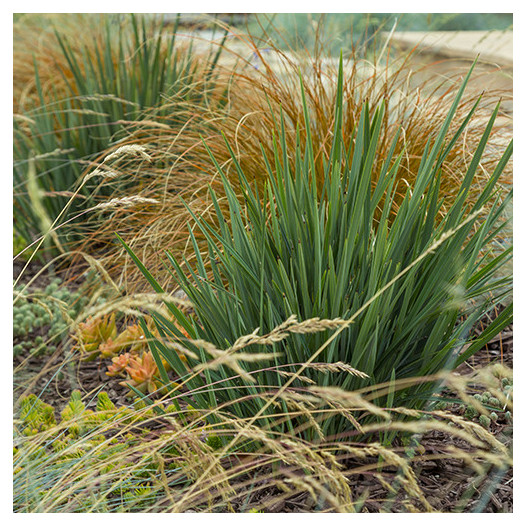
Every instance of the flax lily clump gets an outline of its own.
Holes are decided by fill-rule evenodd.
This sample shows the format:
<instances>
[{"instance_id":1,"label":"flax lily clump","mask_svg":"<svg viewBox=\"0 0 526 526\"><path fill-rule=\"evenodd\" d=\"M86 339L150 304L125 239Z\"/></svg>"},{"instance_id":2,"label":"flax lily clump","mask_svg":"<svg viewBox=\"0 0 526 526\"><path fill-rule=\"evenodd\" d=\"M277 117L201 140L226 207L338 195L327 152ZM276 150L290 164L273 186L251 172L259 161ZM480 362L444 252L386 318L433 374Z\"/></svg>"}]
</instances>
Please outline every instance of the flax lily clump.
<instances>
[{"instance_id":1,"label":"flax lily clump","mask_svg":"<svg viewBox=\"0 0 526 526\"><path fill-rule=\"evenodd\" d=\"M57 232L53 245L62 251L81 239L82 226L73 220L77 214L111 193L106 185L98 186L92 181L84 181L86 173L93 171L108 149L113 152L108 161L113 163L122 148L134 149L141 145L126 145L126 128L129 122L143 122L154 129L182 126L188 119L188 105L207 104L215 87L215 67L217 60L217 51L195 53L187 41L177 37L178 19L170 26L164 26L162 20L132 15L57 15L46 18L46 23L33 25L24 18L14 25L14 74L15 96L14 135L14 200L15 230L28 244L36 237L47 232L40 218L52 221L64 213L71 223ZM39 200L32 199L28 185L27 167L29 162L34 162ZM115 170L104 174L112 176L121 196L129 186L129 179ZM169 118L163 113L164 101L169 96L178 101L171 105ZM36 214L37 204L44 213ZM78 26L83 27L82 35L78 35ZM141 155L141 160L147 163L148 159Z\"/></svg>"},{"instance_id":2,"label":"flax lily clump","mask_svg":"<svg viewBox=\"0 0 526 526\"><path fill-rule=\"evenodd\" d=\"M303 148L299 135L295 149L289 153L284 134L290 123L281 115L281 132L275 139L272 158L261 152L269 177L262 194L248 180L231 146L227 143L242 193L240 198L211 151L209 152L226 194L229 222L213 188L208 188L219 226L188 209L196 225L190 231L195 263L166 252L178 284L193 304L194 314L188 317L173 303L166 306L191 338L208 344L187 342L189 368L199 369L212 358L213 367L205 367L203 374L189 374L174 348L187 339L171 320L152 313L159 334L150 346L153 355L166 360L188 388L188 402L199 408L223 407L238 417L261 415L267 419L290 404L265 399L266 390L290 388L299 392L306 387L299 374L321 387L331 386L352 390L412 376L426 376L462 363L512 320L512 305L508 306L477 339L469 333L486 312L510 292L511 277L495 278L495 273L511 256L511 248L492 255L492 242L506 224L501 217L512 195L499 195L497 183L512 153L511 142L474 203L469 197L471 185L498 113L498 107L493 112L452 204L442 214L440 192L443 162L468 124L475 107L455 130L449 130L470 75L465 79L437 135L428 139L413 187L406 188L393 220L396 193L402 191L397 175L404 152L395 156L398 134L385 156L378 156L378 144L384 112L383 104L371 115L367 103L353 132L353 148L346 147L342 137L344 105L343 69L340 63L335 109L335 121L329 155L322 172L315 161L311 135L312 125L303 90L306 143ZM219 361L220 349L234 361L238 350L248 345L259 358L259 343L239 339L246 334L266 334L292 315L302 323L312 319L330 320L332 335L302 329L283 342L277 339L266 357L268 368L245 358L243 372ZM435 386L425 385L388 395L384 402L422 408ZM308 367L317 355L328 363L341 362L364 374L327 373ZM351 425L347 419L328 418L319 424L322 433L336 434ZM164 290L123 240L126 249L157 292ZM193 231L195 227L206 238L208 270ZM277 371L289 365L297 370L287 381ZM281 419L284 430L296 427L293 417ZM373 185L372 166L379 166L379 176ZM218 387L212 390L203 388L208 382Z\"/></svg>"}]
</instances>

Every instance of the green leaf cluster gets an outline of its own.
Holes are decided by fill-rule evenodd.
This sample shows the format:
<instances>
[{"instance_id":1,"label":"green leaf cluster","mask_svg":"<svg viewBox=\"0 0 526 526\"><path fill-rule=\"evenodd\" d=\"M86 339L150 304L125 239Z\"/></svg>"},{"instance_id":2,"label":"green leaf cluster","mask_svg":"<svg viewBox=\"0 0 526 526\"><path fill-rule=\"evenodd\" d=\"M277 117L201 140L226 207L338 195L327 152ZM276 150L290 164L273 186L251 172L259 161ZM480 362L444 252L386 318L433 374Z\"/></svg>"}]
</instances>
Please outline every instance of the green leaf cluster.
<instances>
[{"instance_id":1,"label":"green leaf cluster","mask_svg":"<svg viewBox=\"0 0 526 526\"><path fill-rule=\"evenodd\" d=\"M60 414L62 424L66 424L67 430L65 434L74 438L79 436L79 428L77 424L81 422L82 434L92 429L97 425L117 416L122 416L126 409L117 409L105 391L99 392L97 398L96 411L88 410L82 399L80 391L74 389L68 402ZM23 435L33 435L39 432L48 431L57 425L53 406L44 402L33 393L20 400L20 406L17 416L20 422L18 429ZM135 411L127 410L130 415Z\"/></svg>"},{"instance_id":2,"label":"green leaf cluster","mask_svg":"<svg viewBox=\"0 0 526 526\"><path fill-rule=\"evenodd\" d=\"M38 510L41 499L57 494L56 510L70 503L71 495L57 493L56 482L66 476L71 484L82 483L76 478L97 473L97 492L87 491L83 498L74 506L77 511L118 511L123 512L140 511L154 504L163 494L159 480L160 474L175 472L180 468L173 458L181 456L176 440L158 449L158 455L153 455L143 446L151 430L141 426L154 416L153 410L145 408L144 402L140 400L133 407L116 407L106 392L98 392L95 410L88 409L79 391L74 391L63 410L57 423L53 407L32 394L21 399L15 420L14 475L14 509L23 511ZM165 466L165 457L171 460L170 466ZM137 459L138 451L142 451L142 458ZM23 488L23 492L17 493L17 487ZM166 412L175 408L167 405Z\"/></svg>"},{"instance_id":3,"label":"green leaf cluster","mask_svg":"<svg viewBox=\"0 0 526 526\"><path fill-rule=\"evenodd\" d=\"M57 424L56 423L53 407L43 402L33 394L21 399L19 417L24 426L23 430L23 434L27 436L34 435L39 432L48 430Z\"/></svg>"},{"instance_id":4,"label":"green leaf cluster","mask_svg":"<svg viewBox=\"0 0 526 526\"><path fill-rule=\"evenodd\" d=\"M343 362L369 375L368 380L343 372L331 373L308 367L301 372L319 386L335 386L349 390L410 377L430 375L445 368L454 368L478 350L512 319L512 305L508 306L483 333L474 339L469 330L511 290L511 277L495 278L496 271L511 257L511 248L497 254L491 251L492 242L505 225L502 214L512 195L496 195L496 184L513 151L511 143L473 206L465 201L499 110L493 111L452 206L444 217L439 214L442 163L467 126L475 107L449 140L445 139L469 77L465 79L435 141L428 140L413 188L403 188L396 176L401 157L394 157L395 141L385 159L376 155L384 110L382 105L371 115L366 103L348 149L342 141L342 114L346 103L342 90L344 72L340 62L335 118L329 157L322 174L317 172L311 135L312 126L302 90L304 122L287 123L282 115L274 115L276 130L273 158L262 152L267 169L267 183L262 196L248 181L231 148L231 161L238 174L240 191L236 192L211 152L210 156L223 183L228 209L227 216L213 188L209 190L219 227L194 214L195 226L205 235L209 250L203 255L192 232L191 238L195 251L195 264L166 252L176 281L193 303L193 316L185 315L175 304L167 304L178 323L192 337L213 343L219 350L231 347L240 337L258 330L265 335L293 314L301 321L312 319L354 318L352 323L324 348L318 359L328 363ZM220 365L191 376L173 348L164 342L174 339L188 346L194 353L187 363L194 368L210 360L204 348L186 341L178 327L165 317L152 313L161 339L152 338L151 349L159 364L161 355L187 383L189 402L201 409L219 406L245 419L262 411L265 416L288 411L286 402L266 407L262 394L280 388L285 382L280 372L297 370L328 340L330 333L294 334L272 346L271 365L248 361L242 364L254 382ZM425 384L391 392L382 403L418 408L424 404L435 387ZM288 151L284 139L286 126L305 127L307 139L304 147L298 139L295 151ZM344 417L320 418L323 433L338 434L352 426ZM164 291L124 242L125 247L158 293ZM308 389L308 384L297 378L289 387L297 391ZM373 186L371 174L375 162L381 166L378 182ZM394 206L395 192L406 193L400 207ZM281 429L294 428L293 422L283 419ZM248 353L266 350L256 345L248 348ZM320 194L317 189L317 180L324 181ZM294 173L290 167L292 156L296 159Z\"/></svg>"},{"instance_id":5,"label":"green leaf cluster","mask_svg":"<svg viewBox=\"0 0 526 526\"><path fill-rule=\"evenodd\" d=\"M27 243L25 239L20 235L16 231L13 226L13 257L21 253L20 257L23 261L27 261L31 255L33 253L31 249L27 249Z\"/></svg>"},{"instance_id":6,"label":"green leaf cluster","mask_svg":"<svg viewBox=\"0 0 526 526\"><path fill-rule=\"evenodd\" d=\"M509 376L504 376L500 380L497 392L493 394L489 391L474 394L470 403L466 403L461 401L441 401L435 404L435 409L449 411L460 411L464 418L468 420L478 419L479 423L485 427L489 427L491 422L511 423L512 419L512 413L509 409L511 408L513 400L513 379Z\"/></svg>"}]
</instances>

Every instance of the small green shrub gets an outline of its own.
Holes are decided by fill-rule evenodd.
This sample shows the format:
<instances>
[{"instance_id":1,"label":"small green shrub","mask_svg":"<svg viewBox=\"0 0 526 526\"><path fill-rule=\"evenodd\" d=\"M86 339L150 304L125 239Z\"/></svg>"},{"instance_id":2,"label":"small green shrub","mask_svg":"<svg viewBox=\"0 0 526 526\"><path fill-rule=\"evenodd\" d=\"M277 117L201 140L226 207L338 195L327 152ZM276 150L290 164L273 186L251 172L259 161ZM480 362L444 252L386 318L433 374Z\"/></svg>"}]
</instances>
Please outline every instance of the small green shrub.
<instances>
[{"instance_id":1,"label":"small green shrub","mask_svg":"<svg viewBox=\"0 0 526 526\"><path fill-rule=\"evenodd\" d=\"M27 469L37 481L37 494L44 498L48 491L53 491L54 482L53 473L60 474L66 472L69 465L81 459L89 466L97 465L103 475L118 467L112 460L121 460L126 451L142 440L140 434L127 433L126 440L107 437L108 428L104 424L114 421L117 428L133 421L138 422L146 420L151 416L151 411L138 414L134 408L116 408L105 392L98 393L96 411L87 410L79 391L74 391L69 401L62 411L60 421L56 422L53 407L45 403L32 394L21 400L15 427L15 447L14 451L15 477L15 487L17 482L17 474ZM124 495L121 511L130 511L137 508L141 500L133 499L131 503L128 498L136 491L147 490L149 477L137 476L135 480L131 476L120 485L116 493L120 496ZM29 505L15 497L14 501L15 507ZM96 501L83 503L86 510L92 506L101 504ZM40 477L40 470L44 468L48 470L47 476ZM110 495L107 502L113 502ZM111 488L111 484L106 485Z\"/></svg>"},{"instance_id":2,"label":"small green shrub","mask_svg":"<svg viewBox=\"0 0 526 526\"><path fill-rule=\"evenodd\" d=\"M500 254L485 253L502 227L501 217L511 194L502 199L494 195L497 181L511 154L511 143L473 207L465 201L499 109L494 110L453 204L444 218L439 215L440 201L441 164L469 122L470 114L448 143L445 137L469 77L465 79L436 140L427 144L413 188L407 188L399 209L393 209L394 195L403 189L395 184L400 157L394 158L394 143L387 158L375 157L380 126L384 116L382 106L371 117L366 104L349 149L342 144L343 74L341 63L329 163L325 164L321 197L317 191L317 180L323 178L315 169L308 111L304 106L304 124L308 138L304 150L298 141L295 151L288 152L284 140L286 122L281 118L281 135L275 139L274 159L265 158L269 178L263 196L250 186L231 149L233 165L237 168L241 190L238 196L210 151L223 184L229 209L228 223L212 187L209 191L219 223L219 228L194 215L196 226L207 237L209 273L192 232L196 263L180 262L168 251L178 284L193 303L194 315L190 317L169 302L167 306L190 337L213 343L217 350L187 341L181 330L164 317L152 313L161 338L152 338L151 350L160 362L162 356L191 389L187 400L200 409L220 406L242 418L292 412L287 403L273 404L263 397L284 385L298 391L309 387L299 376L287 384L281 372L296 371L320 387L338 387L349 390L415 376L430 375L445 368L453 368L472 355L512 319L511 305L479 337L470 337L470 329L510 290L511 278L494 279L494 273L510 256L512 248ZM238 339L255 332L268 334L293 315L305 323L285 340L279 336L265 356L271 365L264 366L249 354L267 350L256 342L236 364L233 374L217 349L226 349L232 360L250 338ZM421 407L436 386L423 385L387 395L382 403ZM184 344L194 353L188 357L189 366L204 369L204 376L191 374L168 343L172 339ZM335 435L353 426L346 418L319 417L324 434ZM307 328L318 319L332 320L331 328L340 327L333 336ZM124 242L126 248L157 292L164 291ZM344 363L350 370L309 365L318 356L326 364ZM371 172L375 162L381 166L378 184L372 185ZM282 429L293 428L291 417L283 417ZM295 156L295 174L289 169L289 156ZM356 374L356 370L366 373L368 378Z\"/></svg>"},{"instance_id":3,"label":"small green shrub","mask_svg":"<svg viewBox=\"0 0 526 526\"><path fill-rule=\"evenodd\" d=\"M156 445L154 454L148 448L148 424L156 413L139 399L133 407L116 407L106 392L98 392L95 410L88 409L80 391L74 391L60 414L60 418L56 421L53 407L32 394L21 399L15 420L14 453L14 507L16 511L36 511L44 500L57 511L63 507L72 506L78 511L96 511L137 512L154 505L165 493L166 488L158 481L170 474L176 477L182 462L192 461L181 456L183 451L191 457L206 452L208 446L202 441L195 438L196 451L190 452L184 442L185 438L180 436L175 440L171 439L174 429L163 429L165 437L155 435L165 443ZM79 500L74 491L69 491L70 484L85 487L82 480L86 473L91 477L95 476L97 490L88 489L89 496ZM157 411L168 412L175 406L164 407L158 404ZM175 412L171 418L179 418L180 413ZM23 492L17 493L16 488L23 488ZM66 477L69 483L59 482ZM60 495L55 496L58 486Z\"/></svg>"}]
</instances>

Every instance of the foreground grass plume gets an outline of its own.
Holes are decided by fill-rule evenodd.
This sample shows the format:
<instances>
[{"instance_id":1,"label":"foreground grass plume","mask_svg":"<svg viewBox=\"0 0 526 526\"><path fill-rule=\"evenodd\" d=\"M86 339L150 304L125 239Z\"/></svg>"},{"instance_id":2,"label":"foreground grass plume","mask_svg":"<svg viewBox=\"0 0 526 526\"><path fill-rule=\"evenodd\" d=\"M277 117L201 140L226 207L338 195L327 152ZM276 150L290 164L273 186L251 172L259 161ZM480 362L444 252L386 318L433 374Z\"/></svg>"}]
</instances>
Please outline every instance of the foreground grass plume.
<instances>
[{"instance_id":1,"label":"foreground grass plume","mask_svg":"<svg viewBox=\"0 0 526 526\"><path fill-rule=\"evenodd\" d=\"M319 408L330 398L334 412L344 414L357 409L378 412L379 420L353 432L360 437L354 444L329 437L323 442L306 443L296 434L282 435L277 429L245 424L227 413L218 412L218 426L210 425L205 413L191 408L179 409L163 400L150 405L139 403L129 407L116 407L105 392L83 397L75 393L56 419L51 407L32 396L23 399L16 423L14 458L15 510L19 512L183 512L190 509L194 511L269 511L304 492L311 495L311 508L326 512L403 511L435 511L433 496L421 482L419 472L426 464L441 459L465 463L463 475L480 493L483 502L490 498L492 482L498 473L506 472L512 465L511 449L503 433L498 441L483 427L446 411L412 411L409 421L405 407L380 408L377 404L383 389L398 390L398 382L384 386L372 386L361 392L314 389L295 407L315 426ZM440 378L451 391L450 396L474 401L473 386L494 390L510 372L487 367L468 378L443 373ZM426 448L426 435L438 431L454 439L443 454ZM383 492L373 497L352 482L365 473L382 484ZM404 437L404 445L385 447L376 440L378 433L396 430ZM452 480L452 489L457 496L451 504L461 511L468 505L469 493L462 492L463 480ZM234 451L225 455L221 444L240 436ZM261 490L270 495L264 501L251 499ZM403 386L421 383L422 378L402 381ZM208 478L199 482L200 476L212 466ZM94 409L86 409L91 401Z\"/></svg>"}]
</instances>

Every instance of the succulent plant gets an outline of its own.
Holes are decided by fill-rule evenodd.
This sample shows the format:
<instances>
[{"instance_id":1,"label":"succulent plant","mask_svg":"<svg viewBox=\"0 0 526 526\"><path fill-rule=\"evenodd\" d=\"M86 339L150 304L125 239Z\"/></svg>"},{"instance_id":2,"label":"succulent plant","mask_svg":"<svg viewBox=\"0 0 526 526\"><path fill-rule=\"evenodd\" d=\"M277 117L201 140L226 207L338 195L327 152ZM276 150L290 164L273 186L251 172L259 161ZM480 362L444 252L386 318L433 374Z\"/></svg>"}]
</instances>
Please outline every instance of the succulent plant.
<instances>
[{"instance_id":1,"label":"succulent plant","mask_svg":"<svg viewBox=\"0 0 526 526\"><path fill-rule=\"evenodd\" d=\"M76 437L86 431L86 417L93 412L89 410L86 410L86 406L82 401L80 391L76 390L71 394L70 400L61 413L62 422L69 422L69 431L72 436Z\"/></svg>"},{"instance_id":2,"label":"succulent plant","mask_svg":"<svg viewBox=\"0 0 526 526\"><path fill-rule=\"evenodd\" d=\"M489 428L491 423L491 419L488 416L484 415L480 415L479 418L479 423L484 427Z\"/></svg>"},{"instance_id":3,"label":"succulent plant","mask_svg":"<svg viewBox=\"0 0 526 526\"><path fill-rule=\"evenodd\" d=\"M125 373L131 357L130 353L125 353L118 356L112 358L112 365L109 366L106 375L111 377L120 375Z\"/></svg>"},{"instance_id":4,"label":"succulent plant","mask_svg":"<svg viewBox=\"0 0 526 526\"><path fill-rule=\"evenodd\" d=\"M123 497L124 501L123 509L129 512L140 511L150 501L154 500L156 497L158 492L150 486L146 485L141 485L124 493Z\"/></svg>"},{"instance_id":5,"label":"succulent plant","mask_svg":"<svg viewBox=\"0 0 526 526\"><path fill-rule=\"evenodd\" d=\"M56 351L60 339L68 334L71 319L76 318L88 301L87 297L82 295L78 292L73 292L63 285L62 279L56 278L45 289L36 289L28 294L23 293L23 287L18 285L13 289L16 297L13 307L13 333L16 343L13 349L15 355L28 351L32 354L51 354Z\"/></svg>"},{"instance_id":6,"label":"succulent plant","mask_svg":"<svg viewBox=\"0 0 526 526\"><path fill-rule=\"evenodd\" d=\"M492 367L491 372L495 378L499 380L496 387L494 384L491 392L487 391L476 393L472 395L473 402L467 404L459 403L448 403L443 400L436 402L435 407L436 410L444 410L448 409L452 410L459 409L464 418L471 421L477 419L482 426L489 427L493 421L502 425L508 425L512 423L512 412L508 409L512 407L513 393L513 380L511 376L511 370L507 369L499 364Z\"/></svg>"},{"instance_id":7,"label":"succulent plant","mask_svg":"<svg viewBox=\"0 0 526 526\"><path fill-rule=\"evenodd\" d=\"M467 405L467 406L464 413L464 418L468 419L466 420L471 420L477 416L479 414L478 413L474 407L475 406L469 405Z\"/></svg>"},{"instance_id":8,"label":"succulent plant","mask_svg":"<svg viewBox=\"0 0 526 526\"><path fill-rule=\"evenodd\" d=\"M102 358L111 358L117 355L125 349L128 349L128 352L134 354L138 354L146 348L146 339L142 328L135 324L129 326L115 338L110 336L106 341L100 344L99 351Z\"/></svg>"},{"instance_id":9,"label":"succulent plant","mask_svg":"<svg viewBox=\"0 0 526 526\"><path fill-rule=\"evenodd\" d=\"M148 351L143 353L141 357L134 357L130 355L125 369L129 376L129 380L120 383L126 387L129 384L142 393L153 393L159 390L163 384L156 379L159 373L156 363L151 352Z\"/></svg>"},{"instance_id":10,"label":"succulent plant","mask_svg":"<svg viewBox=\"0 0 526 526\"><path fill-rule=\"evenodd\" d=\"M488 404L489 405L496 408L501 408L501 404L498 398L492 396L492 397L489 398L487 402Z\"/></svg>"},{"instance_id":11,"label":"succulent plant","mask_svg":"<svg viewBox=\"0 0 526 526\"><path fill-rule=\"evenodd\" d=\"M79 323L77 333L74 337L77 339L77 347L85 354L84 358L85 362L94 359L99 355L99 346L111 338L114 339L117 337L117 330L115 322L115 312L110 315L106 315L99 317L89 317L87 321Z\"/></svg>"},{"instance_id":12,"label":"succulent plant","mask_svg":"<svg viewBox=\"0 0 526 526\"><path fill-rule=\"evenodd\" d=\"M36 434L42 431L45 431L56 425L56 421L53 407L50 405L45 403L38 398L33 394L31 394L21 400L19 417L23 424L23 434L27 436Z\"/></svg>"},{"instance_id":13,"label":"succulent plant","mask_svg":"<svg viewBox=\"0 0 526 526\"><path fill-rule=\"evenodd\" d=\"M106 392L100 392L98 395L97 405L96 406L96 410L100 412L108 412L115 411L117 406L113 403Z\"/></svg>"},{"instance_id":14,"label":"succulent plant","mask_svg":"<svg viewBox=\"0 0 526 526\"><path fill-rule=\"evenodd\" d=\"M112 418L117 418L124 423L129 418L137 418L137 412L141 407L128 408L124 407L117 408L105 391L98 392L96 407L94 411L86 408L80 391L76 390L71 393L69 401L60 413L61 421L57 431L61 428L60 437L56 440L58 449L66 446L70 441L95 428L102 423ZM21 399L18 420L22 423L19 427L21 433L27 436L50 430L57 426L53 407L39 399L33 393ZM147 418L148 414L141 414L141 418ZM104 436L100 435L99 440L105 440Z\"/></svg>"}]
</instances>

